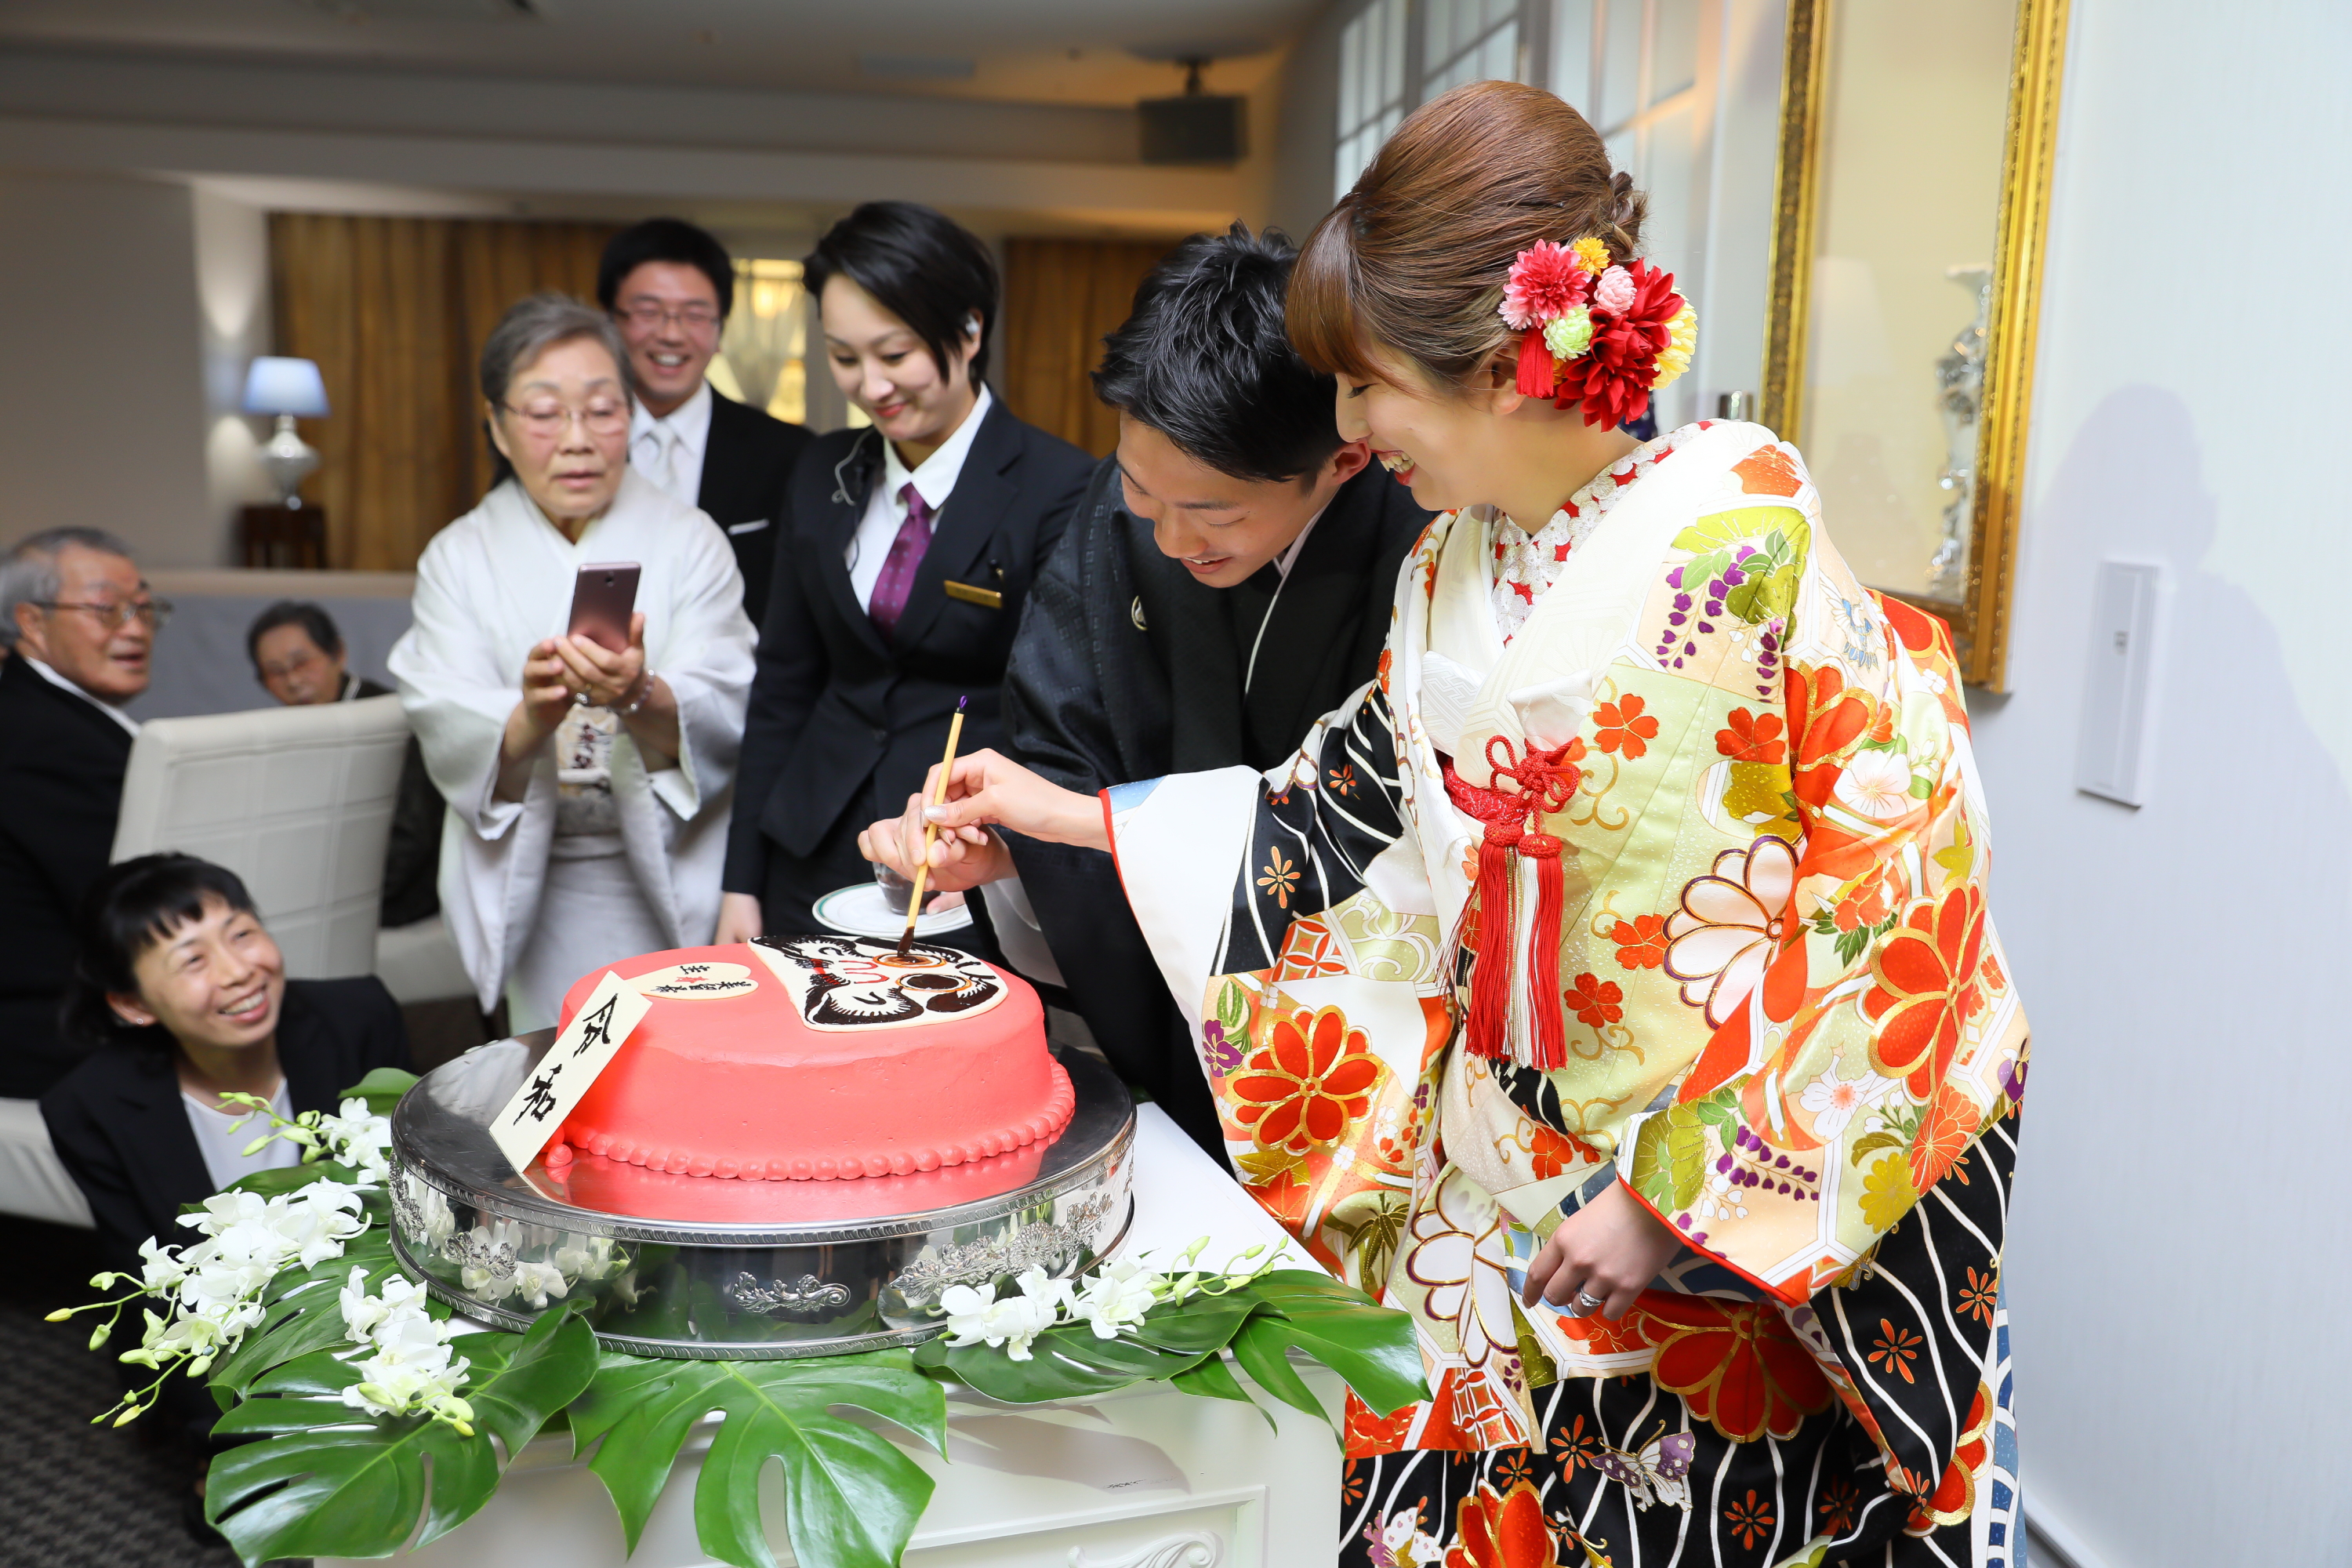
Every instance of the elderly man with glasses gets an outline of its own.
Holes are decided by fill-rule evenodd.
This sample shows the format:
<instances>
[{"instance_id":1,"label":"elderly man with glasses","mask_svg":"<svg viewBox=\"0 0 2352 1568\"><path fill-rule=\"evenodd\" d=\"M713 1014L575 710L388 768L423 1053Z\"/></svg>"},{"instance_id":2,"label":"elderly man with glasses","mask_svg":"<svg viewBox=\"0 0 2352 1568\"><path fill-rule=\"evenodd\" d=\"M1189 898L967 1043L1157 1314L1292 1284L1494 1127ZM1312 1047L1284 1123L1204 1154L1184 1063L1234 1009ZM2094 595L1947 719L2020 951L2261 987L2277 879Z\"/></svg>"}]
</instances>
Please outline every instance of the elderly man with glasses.
<instances>
[{"instance_id":1,"label":"elderly man with glasses","mask_svg":"<svg viewBox=\"0 0 2352 1568\"><path fill-rule=\"evenodd\" d=\"M109 862L125 770L137 725L121 708L147 689L153 637L171 607L152 595L125 542L96 528L59 528L25 538L0 563L0 633L10 651L0 669L0 1098L37 1098L78 1059L58 1032L58 1008L74 963L70 919L86 889Z\"/></svg>"}]
</instances>

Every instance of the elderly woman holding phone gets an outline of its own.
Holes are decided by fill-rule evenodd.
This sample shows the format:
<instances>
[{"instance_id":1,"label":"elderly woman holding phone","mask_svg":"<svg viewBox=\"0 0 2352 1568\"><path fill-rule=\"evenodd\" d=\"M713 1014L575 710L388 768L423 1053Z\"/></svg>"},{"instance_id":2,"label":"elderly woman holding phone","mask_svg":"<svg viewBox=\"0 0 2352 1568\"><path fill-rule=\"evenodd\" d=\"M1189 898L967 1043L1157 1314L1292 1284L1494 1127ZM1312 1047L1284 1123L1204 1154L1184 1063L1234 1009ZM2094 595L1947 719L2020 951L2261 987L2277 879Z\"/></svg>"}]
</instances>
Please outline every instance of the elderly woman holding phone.
<instances>
[{"instance_id":1,"label":"elderly woman holding phone","mask_svg":"<svg viewBox=\"0 0 2352 1568\"><path fill-rule=\"evenodd\" d=\"M704 513L669 497L627 467L631 389L625 351L608 317L561 294L540 294L511 308L485 344L479 373L490 437L511 472L475 509L437 533L419 561L414 624L389 660L429 771L450 809L439 880L445 916L486 1012L504 995L516 1030L552 1025L564 989L594 965L642 952L709 942L717 921L732 784L752 667L753 631L741 608L741 582L726 538Z\"/></svg>"}]
</instances>

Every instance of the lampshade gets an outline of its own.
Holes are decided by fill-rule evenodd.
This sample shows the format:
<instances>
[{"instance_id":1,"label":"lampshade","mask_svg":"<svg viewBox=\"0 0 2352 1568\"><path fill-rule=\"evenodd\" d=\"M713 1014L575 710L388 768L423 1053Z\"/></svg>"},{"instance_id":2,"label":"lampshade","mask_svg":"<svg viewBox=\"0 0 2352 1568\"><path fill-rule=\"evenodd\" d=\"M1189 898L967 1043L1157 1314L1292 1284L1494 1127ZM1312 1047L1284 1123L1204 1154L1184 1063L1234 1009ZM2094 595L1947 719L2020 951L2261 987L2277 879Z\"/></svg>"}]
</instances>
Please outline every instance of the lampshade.
<instances>
[{"instance_id":1,"label":"lampshade","mask_svg":"<svg viewBox=\"0 0 2352 1568\"><path fill-rule=\"evenodd\" d=\"M320 371L313 361L294 357L261 356L251 362L244 392L244 412L250 415L290 415L302 417L325 417L330 412Z\"/></svg>"}]
</instances>

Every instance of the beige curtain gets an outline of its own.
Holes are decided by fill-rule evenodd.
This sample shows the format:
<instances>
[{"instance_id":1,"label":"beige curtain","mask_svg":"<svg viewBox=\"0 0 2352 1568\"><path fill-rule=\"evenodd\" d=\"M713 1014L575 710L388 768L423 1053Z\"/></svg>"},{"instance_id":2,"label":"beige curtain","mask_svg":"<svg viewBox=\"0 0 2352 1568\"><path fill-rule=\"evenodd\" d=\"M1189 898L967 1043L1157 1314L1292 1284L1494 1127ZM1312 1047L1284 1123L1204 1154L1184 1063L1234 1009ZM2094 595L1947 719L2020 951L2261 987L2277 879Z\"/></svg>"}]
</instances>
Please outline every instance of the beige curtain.
<instances>
[{"instance_id":1,"label":"beige curtain","mask_svg":"<svg viewBox=\"0 0 2352 1568\"><path fill-rule=\"evenodd\" d=\"M1010 237L1003 245L1004 299L1000 381L1009 407L1019 416L1098 456L1108 456L1118 442L1118 414L1097 400L1087 375L1100 360L1102 339L1129 317L1136 289L1172 246L1172 242Z\"/></svg>"},{"instance_id":2,"label":"beige curtain","mask_svg":"<svg viewBox=\"0 0 2352 1568\"><path fill-rule=\"evenodd\" d=\"M329 565L339 569L409 570L434 532L474 505L488 488L491 468L475 371L481 344L506 308L533 291L552 288L591 300L597 259L615 225L273 213L270 224L278 352L317 361L332 411L326 420L303 422L303 436L321 450L322 463L303 491L327 510Z\"/></svg>"}]
</instances>

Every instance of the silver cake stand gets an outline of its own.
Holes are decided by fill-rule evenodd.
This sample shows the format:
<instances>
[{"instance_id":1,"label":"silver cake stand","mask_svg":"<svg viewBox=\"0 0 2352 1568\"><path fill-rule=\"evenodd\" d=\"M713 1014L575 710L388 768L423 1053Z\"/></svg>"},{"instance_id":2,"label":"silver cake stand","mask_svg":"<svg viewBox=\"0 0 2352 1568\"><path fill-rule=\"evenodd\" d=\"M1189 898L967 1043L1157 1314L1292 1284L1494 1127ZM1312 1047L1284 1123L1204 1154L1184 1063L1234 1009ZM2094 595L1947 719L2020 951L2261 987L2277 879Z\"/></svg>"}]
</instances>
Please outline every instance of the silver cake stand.
<instances>
[{"instance_id":1,"label":"silver cake stand","mask_svg":"<svg viewBox=\"0 0 2352 1568\"><path fill-rule=\"evenodd\" d=\"M392 1192L394 1252L406 1271L452 1307L478 1320L520 1330L547 1310L585 1299L587 1321L606 1347L639 1355L703 1359L781 1359L839 1354L918 1342L941 1331L940 1294L954 1284L982 1285L1035 1268L1066 1278L1113 1251L1129 1227L1135 1111L1125 1088L1103 1063L1076 1050L1059 1055L1076 1093L1074 1117L1049 1142L942 1172L830 1182L749 1182L663 1175L584 1155L551 1172L539 1160L519 1173L498 1149L487 1128L555 1038L551 1028L482 1046L431 1072L404 1097L393 1117Z\"/></svg>"}]
</instances>

